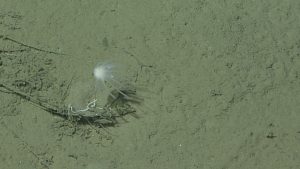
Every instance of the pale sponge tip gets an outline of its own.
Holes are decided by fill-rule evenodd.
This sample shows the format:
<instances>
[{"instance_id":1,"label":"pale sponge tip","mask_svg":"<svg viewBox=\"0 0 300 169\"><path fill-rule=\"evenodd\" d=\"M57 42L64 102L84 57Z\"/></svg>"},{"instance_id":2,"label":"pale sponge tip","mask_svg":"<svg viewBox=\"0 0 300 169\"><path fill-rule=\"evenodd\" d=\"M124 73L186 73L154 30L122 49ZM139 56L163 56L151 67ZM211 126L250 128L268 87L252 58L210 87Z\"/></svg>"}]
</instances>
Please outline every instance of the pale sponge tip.
<instances>
[{"instance_id":1,"label":"pale sponge tip","mask_svg":"<svg viewBox=\"0 0 300 169\"><path fill-rule=\"evenodd\" d=\"M95 67L93 73L94 77L96 80L105 81L109 79L109 78L113 78L112 71L111 73L112 66L109 64L102 64L104 65L99 65Z\"/></svg>"},{"instance_id":2,"label":"pale sponge tip","mask_svg":"<svg viewBox=\"0 0 300 169\"><path fill-rule=\"evenodd\" d=\"M104 80L106 75L106 71L105 68L104 68L100 66L99 66L95 68L94 69L94 73L93 71L94 77L98 80Z\"/></svg>"}]
</instances>

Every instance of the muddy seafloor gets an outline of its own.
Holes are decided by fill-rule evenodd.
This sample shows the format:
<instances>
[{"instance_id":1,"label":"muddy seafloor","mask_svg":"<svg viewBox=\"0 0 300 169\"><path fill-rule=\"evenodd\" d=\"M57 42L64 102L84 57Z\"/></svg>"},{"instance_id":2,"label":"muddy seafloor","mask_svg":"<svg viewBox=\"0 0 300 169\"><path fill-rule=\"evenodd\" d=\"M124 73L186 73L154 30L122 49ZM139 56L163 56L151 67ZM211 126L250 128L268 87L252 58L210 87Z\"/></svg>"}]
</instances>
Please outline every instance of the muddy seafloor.
<instances>
[{"instance_id":1,"label":"muddy seafloor","mask_svg":"<svg viewBox=\"0 0 300 169\"><path fill-rule=\"evenodd\" d=\"M284 168L295 169L300 168L300 122L299 106L300 82L300 17L299 10L300 2L295 0L282 1L278 0L236 2L232 0L226 1L182 1L178 0L164 1L54 1L29 0L25 2L0 0L0 83L46 103L83 107L95 97L104 105L107 100L107 94L95 94L98 82L93 78L93 69L100 63L112 60L128 68L118 78L126 79L137 87L137 92L143 99L143 103L135 105L136 114L123 116L115 126L103 128L88 123L79 124L72 120L53 115L27 100L2 88L0 90L0 169L25 169L29 168L70 169L153 169L244 169L248 168L265 169Z\"/></svg>"}]
</instances>

